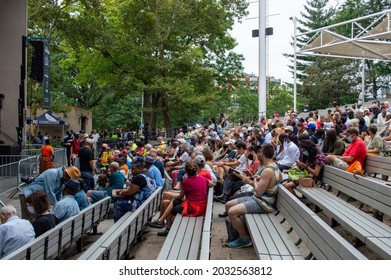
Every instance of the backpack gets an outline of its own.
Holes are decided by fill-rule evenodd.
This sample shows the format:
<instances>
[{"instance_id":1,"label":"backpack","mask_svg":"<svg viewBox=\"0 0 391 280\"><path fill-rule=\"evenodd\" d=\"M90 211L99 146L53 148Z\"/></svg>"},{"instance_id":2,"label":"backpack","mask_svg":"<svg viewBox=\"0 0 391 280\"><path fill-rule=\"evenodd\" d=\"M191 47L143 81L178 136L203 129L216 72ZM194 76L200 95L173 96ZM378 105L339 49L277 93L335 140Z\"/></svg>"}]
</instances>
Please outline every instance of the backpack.
<instances>
[{"instance_id":1,"label":"backpack","mask_svg":"<svg viewBox=\"0 0 391 280\"><path fill-rule=\"evenodd\" d=\"M148 175L142 173L139 175L142 175L145 179L147 183L147 188L153 192L157 187L156 184L155 180L148 176Z\"/></svg>"}]
</instances>

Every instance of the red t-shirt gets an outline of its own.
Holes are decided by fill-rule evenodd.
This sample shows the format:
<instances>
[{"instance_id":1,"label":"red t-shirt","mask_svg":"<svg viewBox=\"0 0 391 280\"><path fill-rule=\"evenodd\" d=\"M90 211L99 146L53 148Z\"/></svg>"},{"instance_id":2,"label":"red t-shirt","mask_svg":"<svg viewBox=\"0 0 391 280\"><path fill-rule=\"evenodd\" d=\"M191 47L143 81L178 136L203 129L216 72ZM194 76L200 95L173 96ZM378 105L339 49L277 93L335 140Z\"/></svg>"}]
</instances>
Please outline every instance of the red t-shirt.
<instances>
[{"instance_id":1,"label":"red t-shirt","mask_svg":"<svg viewBox=\"0 0 391 280\"><path fill-rule=\"evenodd\" d=\"M351 144L346 150L342 156L353 156L354 158L352 162L349 163L351 164L355 161L359 161L362 167L364 167L364 162L367 155L367 151L366 146L364 142L361 138L359 138Z\"/></svg>"},{"instance_id":2,"label":"red t-shirt","mask_svg":"<svg viewBox=\"0 0 391 280\"><path fill-rule=\"evenodd\" d=\"M77 139L73 140L71 143L72 151L73 154L78 154L80 149L80 139L75 140Z\"/></svg>"},{"instance_id":3,"label":"red t-shirt","mask_svg":"<svg viewBox=\"0 0 391 280\"><path fill-rule=\"evenodd\" d=\"M210 173L205 169L201 169L198 173L198 175L203 177L209 180L212 180L211 177Z\"/></svg>"},{"instance_id":4,"label":"red t-shirt","mask_svg":"<svg viewBox=\"0 0 391 280\"><path fill-rule=\"evenodd\" d=\"M207 179L201 176L194 176L183 180L181 188L184 190L185 195L185 199L189 201L206 201L207 199L207 195L208 183Z\"/></svg>"}]
</instances>

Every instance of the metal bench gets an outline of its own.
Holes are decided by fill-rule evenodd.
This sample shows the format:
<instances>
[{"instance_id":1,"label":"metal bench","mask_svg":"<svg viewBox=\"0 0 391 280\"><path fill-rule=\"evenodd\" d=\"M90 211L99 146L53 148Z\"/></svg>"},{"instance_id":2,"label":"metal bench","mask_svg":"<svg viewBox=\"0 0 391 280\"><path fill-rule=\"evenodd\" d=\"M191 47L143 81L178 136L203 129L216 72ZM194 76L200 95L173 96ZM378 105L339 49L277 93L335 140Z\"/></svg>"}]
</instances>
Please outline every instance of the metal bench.
<instances>
[{"instance_id":1,"label":"metal bench","mask_svg":"<svg viewBox=\"0 0 391 280\"><path fill-rule=\"evenodd\" d=\"M305 259L297 247L303 241L311 253L306 259L312 258L312 254L317 259L329 259L333 260L344 259L367 259L363 255L330 227L301 201L280 185L278 191L277 204L277 208L284 218L284 220L280 222L277 218L276 214L246 214L245 216L247 225L255 248L260 259L264 260L300 260ZM282 224L286 220L299 237L300 239L295 243L286 231Z\"/></svg>"},{"instance_id":2,"label":"metal bench","mask_svg":"<svg viewBox=\"0 0 391 280\"><path fill-rule=\"evenodd\" d=\"M135 243L137 239L142 233L148 221L154 214L160 205L162 188L157 188L152 194L136 211L127 213L122 217L91 246L79 257L79 259L86 260L97 260L102 259L109 260L130 259L130 246Z\"/></svg>"},{"instance_id":3,"label":"metal bench","mask_svg":"<svg viewBox=\"0 0 391 280\"><path fill-rule=\"evenodd\" d=\"M368 155L366 158L365 163L365 169L367 174L376 177L377 174L388 176L391 176L391 158L385 157Z\"/></svg>"},{"instance_id":4,"label":"metal bench","mask_svg":"<svg viewBox=\"0 0 391 280\"><path fill-rule=\"evenodd\" d=\"M213 190L211 187L208 191L208 198L206 214L205 218L201 216L197 217L185 217L179 214L176 215L174 222L157 258L159 260L186 260L209 259L210 255L210 249L211 227L213 203Z\"/></svg>"},{"instance_id":5,"label":"metal bench","mask_svg":"<svg viewBox=\"0 0 391 280\"><path fill-rule=\"evenodd\" d=\"M212 228L213 212L213 188L209 188L208 195L208 199L206 212L202 234L201 244L200 255L200 260L208 260L210 259L211 249L211 232Z\"/></svg>"},{"instance_id":6,"label":"metal bench","mask_svg":"<svg viewBox=\"0 0 391 280\"><path fill-rule=\"evenodd\" d=\"M297 190L318 207L332 219L332 226L339 224L352 233L356 240L355 245L357 246L364 243L372 250L386 259L390 259L391 257L391 228L385 224L346 201L327 191L321 188L312 188L308 189L299 187ZM383 182L369 177L355 176L351 173L329 166L325 166L323 171L322 182L328 185L339 192L344 194L386 214L391 216L391 187L387 185Z\"/></svg>"},{"instance_id":7,"label":"metal bench","mask_svg":"<svg viewBox=\"0 0 391 280\"><path fill-rule=\"evenodd\" d=\"M78 252L82 250L83 238L87 233L92 231L96 233L98 224L107 217L109 209L110 196L84 209L78 214L66 220L59 224L54 228L48 231L43 234L2 259L11 260L36 260L57 259L61 259L61 255L68 249L76 243Z\"/></svg>"}]
</instances>

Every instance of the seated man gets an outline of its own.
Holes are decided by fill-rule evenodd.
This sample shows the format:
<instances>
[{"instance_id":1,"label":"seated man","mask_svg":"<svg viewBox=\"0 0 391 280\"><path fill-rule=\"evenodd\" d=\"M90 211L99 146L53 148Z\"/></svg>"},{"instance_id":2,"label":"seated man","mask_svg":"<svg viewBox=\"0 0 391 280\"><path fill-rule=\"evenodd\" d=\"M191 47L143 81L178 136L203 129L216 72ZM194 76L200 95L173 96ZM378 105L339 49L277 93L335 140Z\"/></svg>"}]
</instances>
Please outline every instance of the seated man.
<instances>
[{"instance_id":1,"label":"seated man","mask_svg":"<svg viewBox=\"0 0 391 280\"><path fill-rule=\"evenodd\" d=\"M156 184L155 182L149 173L143 173L144 166L142 162L137 163L133 163L131 169L133 177L130 183L126 182L128 186L126 190L122 188L113 190L116 195L119 196L115 203L114 212L114 222L116 222L126 213L130 211L134 211L154 192L156 188Z\"/></svg>"},{"instance_id":2,"label":"seated man","mask_svg":"<svg viewBox=\"0 0 391 280\"><path fill-rule=\"evenodd\" d=\"M78 180L70 179L64 184L63 196L61 200L52 208L52 213L55 217L56 223L58 224L73 216L79 214L80 210L79 206L74 196L80 189L80 184Z\"/></svg>"},{"instance_id":3,"label":"seated man","mask_svg":"<svg viewBox=\"0 0 391 280\"><path fill-rule=\"evenodd\" d=\"M349 165L357 161L360 163L362 168L364 167L364 162L367 155L367 151L366 146L363 140L359 136L359 129L355 127L351 127L346 130L346 135L347 135L346 139L351 143L344 153L340 156L332 155L327 156L329 164L340 169L345 170L349 167Z\"/></svg>"},{"instance_id":4,"label":"seated man","mask_svg":"<svg viewBox=\"0 0 391 280\"><path fill-rule=\"evenodd\" d=\"M265 166L260 175L254 177L254 195L242 197L228 201L225 205L226 210L234 228L236 229L239 234L239 238L233 241L228 243L228 246L232 248L239 248L248 247L252 245L251 239L246 229L245 225L240 217L245 214L250 213L266 214L273 211L276 199L278 186L282 177L277 165L273 160L274 152L274 147L270 144L264 144L262 147L261 160Z\"/></svg>"},{"instance_id":5,"label":"seated man","mask_svg":"<svg viewBox=\"0 0 391 280\"><path fill-rule=\"evenodd\" d=\"M112 197L112 202L114 202L113 198L112 193L114 189L122 189L126 180L125 178L119 170L120 166L117 162L112 162L109 166L110 175L108 178L108 182L107 182L104 190L90 190L87 192L87 196L88 200L92 203L94 203L105 198L105 197L110 196Z\"/></svg>"},{"instance_id":6,"label":"seated man","mask_svg":"<svg viewBox=\"0 0 391 280\"><path fill-rule=\"evenodd\" d=\"M296 144L293 143L289 138L287 134L283 133L279 135L279 140L282 145L283 143L283 151L282 151L278 161L277 162L278 166L281 172L282 171L287 170L296 165L296 163L299 159L300 153L300 151Z\"/></svg>"},{"instance_id":7,"label":"seated man","mask_svg":"<svg viewBox=\"0 0 391 280\"><path fill-rule=\"evenodd\" d=\"M154 164L155 162L155 158L151 156L147 155L144 160L144 161L146 168L151 175L155 181L157 187L162 187L164 186L163 179L159 170Z\"/></svg>"},{"instance_id":8,"label":"seated man","mask_svg":"<svg viewBox=\"0 0 391 280\"><path fill-rule=\"evenodd\" d=\"M33 227L31 223L27 220L21 219L17 216L17 212L14 206L10 205L6 205L0 209L0 219L2 224L0 226L0 259L13 252L31 241L35 238L35 232Z\"/></svg>"}]
</instances>

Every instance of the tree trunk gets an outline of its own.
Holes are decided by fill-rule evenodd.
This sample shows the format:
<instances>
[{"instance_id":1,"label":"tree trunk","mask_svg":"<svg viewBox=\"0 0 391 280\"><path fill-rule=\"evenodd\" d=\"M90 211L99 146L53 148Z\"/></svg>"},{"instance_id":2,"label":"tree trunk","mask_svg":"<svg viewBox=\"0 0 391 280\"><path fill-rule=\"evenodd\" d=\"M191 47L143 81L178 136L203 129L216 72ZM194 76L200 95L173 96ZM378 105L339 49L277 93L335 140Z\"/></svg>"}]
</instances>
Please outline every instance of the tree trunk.
<instances>
[{"instance_id":1,"label":"tree trunk","mask_svg":"<svg viewBox=\"0 0 391 280\"><path fill-rule=\"evenodd\" d=\"M157 119L158 105L160 97L160 95L155 93L153 95L152 93L152 98L151 102L152 104L151 109L149 122L150 124L150 131L153 135L152 136L153 138L157 137L153 134L155 134L157 130Z\"/></svg>"},{"instance_id":2,"label":"tree trunk","mask_svg":"<svg viewBox=\"0 0 391 280\"><path fill-rule=\"evenodd\" d=\"M167 135L168 138L170 138L174 137L172 130L169 114L169 109L167 97L165 93L162 93L161 96L161 103L163 119Z\"/></svg>"},{"instance_id":3,"label":"tree trunk","mask_svg":"<svg viewBox=\"0 0 391 280\"><path fill-rule=\"evenodd\" d=\"M374 98L378 99L377 98L377 89L376 76L373 76L372 78L373 90L373 94Z\"/></svg>"},{"instance_id":4,"label":"tree trunk","mask_svg":"<svg viewBox=\"0 0 391 280\"><path fill-rule=\"evenodd\" d=\"M146 91L144 91L143 95L143 99L144 101L142 107L143 113L142 111L143 117L143 123L148 122L150 123L152 112L152 95L150 92Z\"/></svg>"}]
</instances>

